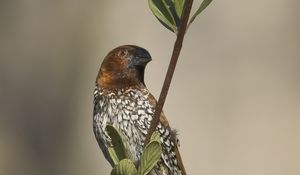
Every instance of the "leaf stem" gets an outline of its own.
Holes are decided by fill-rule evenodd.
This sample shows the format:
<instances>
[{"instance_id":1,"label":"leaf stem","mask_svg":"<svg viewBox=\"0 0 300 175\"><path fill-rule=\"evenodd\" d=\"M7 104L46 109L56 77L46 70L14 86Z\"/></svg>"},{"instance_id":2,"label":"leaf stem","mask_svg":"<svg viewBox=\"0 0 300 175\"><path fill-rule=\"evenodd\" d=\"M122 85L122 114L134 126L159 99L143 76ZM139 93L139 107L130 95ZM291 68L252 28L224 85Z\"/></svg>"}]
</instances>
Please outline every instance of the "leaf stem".
<instances>
[{"instance_id":1,"label":"leaf stem","mask_svg":"<svg viewBox=\"0 0 300 175\"><path fill-rule=\"evenodd\" d=\"M173 49L172 55L171 58L167 72L159 98L151 124L146 137L144 145L148 145L146 144L149 143L150 138L152 134L156 129L159 122L161 112L165 102L168 92L173 75L176 67L177 61L179 57L182 46L183 41L186 31L189 18L191 9L192 8L193 0L187 0L182 14L181 21L181 22L177 36ZM183 170L184 172L184 167Z\"/></svg>"}]
</instances>

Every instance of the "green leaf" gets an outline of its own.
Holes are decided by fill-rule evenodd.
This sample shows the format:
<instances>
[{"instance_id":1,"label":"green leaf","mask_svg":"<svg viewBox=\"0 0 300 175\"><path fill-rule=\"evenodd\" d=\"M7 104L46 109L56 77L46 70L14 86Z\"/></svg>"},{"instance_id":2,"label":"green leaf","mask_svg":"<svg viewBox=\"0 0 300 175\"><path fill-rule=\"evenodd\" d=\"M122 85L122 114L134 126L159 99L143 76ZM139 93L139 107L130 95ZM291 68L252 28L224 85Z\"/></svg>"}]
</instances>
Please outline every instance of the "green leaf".
<instances>
[{"instance_id":1,"label":"green leaf","mask_svg":"<svg viewBox=\"0 0 300 175\"><path fill-rule=\"evenodd\" d=\"M154 131L156 132L153 132L152 136L151 134L150 142L155 141L159 142L160 143L161 143L160 139L160 135L158 131Z\"/></svg>"},{"instance_id":2,"label":"green leaf","mask_svg":"<svg viewBox=\"0 0 300 175\"><path fill-rule=\"evenodd\" d=\"M115 164L119 162L121 160L127 158L127 154L125 146L122 140L122 138L120 134L113 126L109 125L106 126L106 132L107 130L108 134L112 140L112 147L109 147L108 150L110 154L110 155L113 160Z\"/></svg>"},{"instance_id":3,"label":"green leaf","mask_svg":"<svg viewBox=\"0 0 300 175\"><path fill-rule=\"evenodd\" d=\"M157 19L168 29L175 33L177 33L177 28L175 20L173 14L172 14L166 1L164 0L148 0L148 4L150 9Z\"/></svg>"},{"instance_id":4,"label":"green leaf","mask_svg":"<svg viewBox=\"0 0 300 175\"><path fill-rule=\"evenodd\" d=\"M114 165L118 164L120 160L117 155L115 149L112 147L108 147L108 151L110 156L113 161Z\"/></svg>"},{"instance_id":5,"label":"green leaf","mask_svg":"<svg viewBox=\"0 0 300 175\"><path fill-rule=\"evenodd\" d=\"M120 161L113 169L111 173L111 175L137 175L137 170L133 162L129 159L124 159Z\"/></svg>"},{"instance_id":6,"label":"green leaf","mask_svg":"<svg viewBox=\"0 0 300 175\"><path fill-rule=\"evenodd\" d=\"M189 22L189 26L201 12L213 1L211 0L203 0L203 1L198 9L195 13L191 18Z\"/></svg>"},{"instance_id":7,"label":"green leaf","mask_svg":"<svg viewBox=\"0 0 300 175\"><path fill-rule=\"evenodd\" d=\"M174 2L176 12L179 18L181 18L181 17L183 10L185 2L185 0L173 0L173 4Z\"/></svg>"},{"instance_id":8,"label":"green leaf","mask_svg":"<svg viewBox=\"0 0 300 175\"><path fill-rule=\"evenodd\" d=\"M162 152L162 148L161 147L160 142L156 141L153 141L146 145L146 146L143 152L141 157L139 169L139 173L142 175L146 175L147 174L152 170L159 160Z\"/></svg>"}]
</instances>

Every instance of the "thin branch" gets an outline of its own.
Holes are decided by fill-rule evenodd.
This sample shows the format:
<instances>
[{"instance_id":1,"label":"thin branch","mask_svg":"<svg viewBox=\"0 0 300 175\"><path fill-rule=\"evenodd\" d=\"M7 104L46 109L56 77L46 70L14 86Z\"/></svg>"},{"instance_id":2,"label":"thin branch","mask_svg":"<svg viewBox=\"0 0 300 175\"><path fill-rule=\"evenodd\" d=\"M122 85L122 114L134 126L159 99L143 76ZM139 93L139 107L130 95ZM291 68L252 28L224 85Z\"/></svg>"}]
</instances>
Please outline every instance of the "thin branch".
<instances>
[{"instance_id":1,"label":"thin branch","mask_svg":"<svg viewBox=\"0 0 300 175\"><path fill-rule=\"evenodd\" d=\"M160 115L166 99L170 85L175 69L180 53L182 46L183 41L186 31L189 17L193 2L193 0L187 0L185 6L182 16L181 20L181 24L178 31L177 38L175 42L171 59L169 65L168 69L160 95L155 111L146 139L144 145L146 145L149 141L151 136L156 129L159 122Z\"/></svg>"},{"instance_id":2,"label":"thin branch","mask_svg":"<svg viewBox=\"0 0 300 175\"><path fill-rule=\"evenodd\" d=\"M184 37L187 27L189 17L191 9L193 2L193 0L187 0L186 3L182 16L181 23L178 33L177 38L175 42L172 55L167 72L164 82L155 111L147 136L145 142L144 146L145 145L149 142L151 136L156 129L157 125L158 125L161 112L167 96L170 85L175 69L179 55L181 50Z\"/></svg>"}]
</instances>

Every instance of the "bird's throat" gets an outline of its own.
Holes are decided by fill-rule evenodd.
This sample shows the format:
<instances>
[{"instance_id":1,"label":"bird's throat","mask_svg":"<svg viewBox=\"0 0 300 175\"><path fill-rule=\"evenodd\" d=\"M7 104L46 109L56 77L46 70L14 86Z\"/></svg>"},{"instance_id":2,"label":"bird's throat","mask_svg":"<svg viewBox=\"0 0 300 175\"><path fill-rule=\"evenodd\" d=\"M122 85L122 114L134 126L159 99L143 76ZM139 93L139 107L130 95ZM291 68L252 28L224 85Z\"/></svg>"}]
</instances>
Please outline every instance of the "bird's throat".
<instances>
[{"instance_id":1,"label":"bird's throat","mask_svg":"<svg viewBox=\"0 0 300 175\"><path fill-rule=\"evenodd\" d=\"M106 73L100 72L97 78L96 84L99 88L100 87L111 89L125 89L130 87L134 87L145 86L144 84L144 80L143 76L136 77L134 78L124 74L123 76L121 73L117 75L113 75Z\"/></svg>"}]
</instances>

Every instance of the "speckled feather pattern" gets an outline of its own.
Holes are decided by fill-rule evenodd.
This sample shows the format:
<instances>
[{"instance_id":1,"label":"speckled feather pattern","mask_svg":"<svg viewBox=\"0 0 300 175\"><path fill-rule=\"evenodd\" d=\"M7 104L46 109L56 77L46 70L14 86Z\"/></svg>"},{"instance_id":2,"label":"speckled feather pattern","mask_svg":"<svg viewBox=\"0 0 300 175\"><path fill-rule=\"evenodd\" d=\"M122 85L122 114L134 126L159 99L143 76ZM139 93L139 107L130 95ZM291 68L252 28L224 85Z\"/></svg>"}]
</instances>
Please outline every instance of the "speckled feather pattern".
<instances>
[{"instance_id":1,"label":"speckled feather pattern","mask_svg":"<svg viewBox=\"0 0 300 175\"><path fill-rule=\"evenodd\" d=\"M107 160L113 165L112 161L108 154L107 147L111 144L111 140L106 131L105 130L106 125L112 125L121 132L128 146L129 146L128 151L131 157L134 162L138 161L141 155L145 138L150 125L155 108L155 105L149 99L150 92L145 88L134 88L134 87L123 89L107 89L99 87L96 87L94 93L94 104L93 127L95 135L99 145ZM156 130L161 134L161 139L163 152L160 161L152 173L154 175L159 175L163 174L170 175L174 175L181 174L177 164L176 154L174 150L177 142L169 127L165 127L160 122Z\"/></svg>"}]
</instances>

